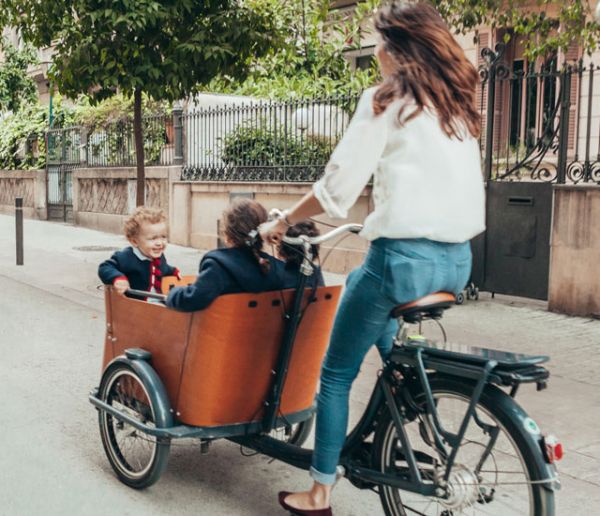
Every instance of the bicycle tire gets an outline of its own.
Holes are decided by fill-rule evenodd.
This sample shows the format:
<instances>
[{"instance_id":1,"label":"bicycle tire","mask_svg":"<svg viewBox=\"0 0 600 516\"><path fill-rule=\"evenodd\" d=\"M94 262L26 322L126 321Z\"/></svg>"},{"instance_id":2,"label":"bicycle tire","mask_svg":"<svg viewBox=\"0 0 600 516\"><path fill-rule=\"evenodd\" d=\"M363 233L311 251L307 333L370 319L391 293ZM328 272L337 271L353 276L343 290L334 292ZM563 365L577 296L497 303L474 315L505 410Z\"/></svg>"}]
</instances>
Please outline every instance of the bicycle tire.
<instances>
[{"instance_id":1,"label":"bicycle tire","mask_svg":"<svg viewBox=\"0 0 600 516\"><path fill-rule=\"evenodd\" d=\"M513 442L528 476L529 480L538 480L535 465L535 454L541 453L541 449L536 449L531 446L525 435L526 429L513 420L511 408L517 404L510 396L494 386L486 386L477 407L492 415ZM388 441L391 433L396 434L395 426L392 420L390 412L386 409L381 414L378 420L374 439L373 452L374 468L385 472L389 465ZM475 384L467 380L450 377L431 377L431 387L434 397L444 394L458 397L464 400L470 400ZM553 492L539 484L529 484L531 498L529 516L553 516L555 509ZM405 516L413 513L404 511L405 506L397 489L380 484L379 489L380 499L386 516ZM425 401L424 393L415 393L414 397L418 406L424 405ZM440 514L460 514L463 512L447 511ZM473 509L469 508L466 513L474 514Z\"/></svg>"},{"instance_id":2,"label":"bicycle tire","mask_svg":"<svg viewBox=\"0 0 600 516\"><path fill-rule=\"evenodd\" d=\"M149 444L150 456L143 468L140 462L141 471L135 471L127 459L124 448L120 445L117 435L120 426L124 429L127 425L118 421L105 411L99 410L99 426L102 443L110 464L121 482L135 489L143 489L152 485L160 478L167 465L170 448L170 442L153 438L134 429L125 437L131 439L138 437ZM104 375L99 390L99 396L102 401L112 405L118 393L119 381L128 382L128 389L136 393L130 395L128 400L123 399L127 394L118 401L129 410L146 423L155 421L155 408L141 378L129 364L120 362L111 365ZM128 449L129 453L133 448L129 445Z\"/></svg>"}]
</instances>

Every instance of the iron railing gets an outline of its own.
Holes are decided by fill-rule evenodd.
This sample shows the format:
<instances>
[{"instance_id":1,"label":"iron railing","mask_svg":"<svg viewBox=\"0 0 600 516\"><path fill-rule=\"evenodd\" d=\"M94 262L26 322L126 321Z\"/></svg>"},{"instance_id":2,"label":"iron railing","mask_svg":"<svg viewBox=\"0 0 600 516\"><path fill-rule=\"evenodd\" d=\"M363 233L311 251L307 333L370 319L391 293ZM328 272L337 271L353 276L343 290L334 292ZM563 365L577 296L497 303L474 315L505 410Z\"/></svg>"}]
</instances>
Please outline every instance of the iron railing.
<instances>
[{"instance_id":1,"label":"iron railing","mask_svg":"<svg viewBox=\"0 0 600 516\"><path fill-rule=\"evenodd\" d=\"M327 98L284 101L248 101L215 107L200 108L190 107L185 115L179 107L171 114L143 118L146 165L183 164L181 180L218 181L282 181L286 182L313 181L321 175L332 151L346 129L357 103L358 96L336 96ZM503 44L481 52L485 63L480 68L479 105L482 117L482 131L480 142L484 173L487 180L535 181L600 184L600 68L592 64L585 65L581 62L557 69L555 61L546 62L543 66L523 68L523 61L514 61L509 69L503 59ZM132 166L136 164L132 122L118 122L107 127L94 129L72 128L47 131L48 163L68 163L83 166Z\"/></svg>"},{"instance_id":2,"label":"iron railing","mask_svg":"<svg viewBox=\"0 0 600 516\"><path fill-rule=\"evenodd\" d=\"M71 127L63 129L52 129L47 132L47 164L64 164L68 163L92 167L112 167L135 166L136 162L133 123L130 119L113 123L106 126L92 128L86 127ZM175 151L173 114L166 115L145 116L142 121L145 161L145 165L170 165L174 163Z\"/></svg>"},{"instance_id":3,"label":"iron railing","mask_svg":"<svg viewBox=\"0 0 600 516\"><path fill-rule=\"evenodd\" d=\"M184 164L182 175L183 180L222 181L277 181L294 182L314 181L321 175L332 151L344 132L356 106L358 96L336 96L322 99L306 99L281 102L271 101L246 102L238 105L193 109L182 117L184 140Z\"/></svg>"},{"instance_id":4,"label":"iron railing","mask_svg":"<svg viewBox=\"0 0 600 516\"><path fill-rule=\"evenodd\" d=\"M49 129L46 133L46 160L48 165L59 164L71 164L75 165L81 163L84 150L85 144L82 145L82 128L78 127L71 127L59 129Z\"/></svg>"},{"instance_id":5,"label":"iron railing","mask_svg":"<svg viewBox=\"0 0 600 516\"><path fill-rule=\"evenodd\" d=\"M557 69L556 60L549 60L541 66L523 69L523 61L513 61L511 70L502 60L504 48L500 43L494 51L486 49L481 53L486 62L481 68L480 107L483 131L480 142L484 166L484 173L487 180L519 180L555 182L560 184L595 183L600 184L600 107L599 68L592 64L584 65L582 61Z\"/></svg>"},{"instance_id":6,"label":"iron railing","mask_svg":"<svg viewBox=\"0 0 600 516\"><path fill-rule=\"evenodd\" d=\"M133 121L128 120L115 123L108 126L94 129L87 133L87 164L92 167L115 166L134 166L136 162ZM146 116L142 119L145 165L168 165L173 164L174 144L173 116L169 115Z\"/></svg>"}]
</instances>

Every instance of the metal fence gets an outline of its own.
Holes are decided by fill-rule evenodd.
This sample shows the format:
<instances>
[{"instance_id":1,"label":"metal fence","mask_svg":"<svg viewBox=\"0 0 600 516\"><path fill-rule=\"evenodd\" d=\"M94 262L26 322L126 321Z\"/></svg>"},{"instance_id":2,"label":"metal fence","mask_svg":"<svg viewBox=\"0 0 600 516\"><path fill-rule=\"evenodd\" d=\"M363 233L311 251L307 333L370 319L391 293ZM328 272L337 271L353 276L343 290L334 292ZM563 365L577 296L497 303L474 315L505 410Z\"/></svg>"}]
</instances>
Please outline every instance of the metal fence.
<instances>
[{"instance_id":1,"label":"metal fence","mask_svg":"<svg viewBox=\"0 0 600 516\"><path fill-rule=\"evenodd\" d=\"M524 69L524 61L514 61L509 68L503 59L503 45L497 45L495 50L484 49L480 68L479 105L482 117L481 154L487 180L540 181L564 183L600 183L600 68L592 64L584 66L582 62L557 69L556 60ZM143 123L146 165L183 164L182 179L208 181L313 181L321 175L332 151L346 129L356 107L359 96L335 96L327 98L284 101L229 101L236 104L196 109L192 105L186 115L179 109L168 115L145 117ZM48 131L48 163L75 163L85 166L101 167L132 166L136 163L132 122L118 122L107 127L94 129L76 128Z\"/></svg>"},{"instance_id":2,"label":"metal fence","mask_svg":"<svg viewBox=\"0 0 600 516\"><path fill-rule=\"evenodd\" d=\"M513 61L511 70L502 60L503 48L497 45L495 52L488 49L482 54L486 62L481 68L480 107L483 123L481 141L481 147L486 179L500 181L541 181L561 183L600 183L600 69L593 64L585 66L582 61L558 69L556 59L552 59L537 67L531 66L525 71L523 61Z\"/></svg>"},{"instance_id":3,"label":"metal fence","mask_svg":"<svg viewBox=\"0 0 600 516\"><path fill-rule=\"evenodd\" d=\"M57 206L64 211L64 206L72 204L72 171L80 165L82 148L81 141L81 127L72 127L65 129L52 129L46 132L47 165L48 175L47 193L49 206Z\"/></svg>"},{"instance_id":4,"label":"metal fence","mask_svg":"<svg viewBox=\"0 0 600 516\"><path fill-rule=\"evenodd\" d=\"M47 132L47 164L76 164L81 166L98 167L108 167L135 166L136 162L133 121L127 120L117 122L101 127L90 128L86 127L71 127L63 129L52 129ZM169 165L174 163L174 118L172 114L143 117L142 125L145 161L145 165Z\"/></svg>"},{"instance_id":5,"label":"metal fence","mask_svg":"<svg viewBox=\"0 0 600 516\"><path fill-rule=\"evenodd\" d=\"M247 102L242 104L193 110L182 117L184 137L184 165L182 176L183 180L224 181L283 181L287 182L314 181L321 175L333 149L343 134L356 107L358 96L337 96L321 99L307 99L282 102Z\"/></svg>"},{"instance_id":6,"label":"metal fence","mask_svg":"<svg viewBox=\"0 0 600 516\"><path fill-rule=\"evenodd\" d=\"M117 166L133 166L137 163L135 148L133 121L129 120L118 122L105 127L95 128L87 133L86 138L87 164L92 167ZM147 116L142 119L145 165L169 165L173 163L174 151L174 140L173 115L165 115Z\"/></svg>"}]
</instances>

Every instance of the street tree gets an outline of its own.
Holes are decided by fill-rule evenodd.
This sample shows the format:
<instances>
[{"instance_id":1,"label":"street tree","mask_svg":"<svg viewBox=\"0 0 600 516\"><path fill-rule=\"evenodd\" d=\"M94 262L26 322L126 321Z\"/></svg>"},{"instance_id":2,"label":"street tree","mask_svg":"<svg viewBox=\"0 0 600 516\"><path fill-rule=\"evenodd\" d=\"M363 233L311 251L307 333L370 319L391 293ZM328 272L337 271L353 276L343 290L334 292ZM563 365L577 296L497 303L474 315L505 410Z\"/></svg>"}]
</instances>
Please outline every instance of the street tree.
<instances>
[{"instance_id":1,"label":"street tree","mask_svg":"<svg viewBox=\"0 0 600 516\"><path fill-rule=\"evenodd\" d=\"M449 24L459 33L467 33L481 26L490 26L494 28L511 28L513 34L524 36L524 48L526 56L530 58L547 55L560 49L567 50L571 44L576 43L590 54L600 46L600 20L594 16L596 0L445 0L432 0L436 7ZM505 36L505 43L513 36L508 31Z\"/></svg>"},{"instance_id":2,"label":"street tree","mask_svg":"<svg viewBox=\"0 0 600 516\"><path fill-rule=\"evenodd\" d=\"M8 13L10 24L17 27L25 40L40 48L54 46L53 65L49 74L61 93L70 97L87 93L94 102L109 97L118 92L134 97L134 134L137 168L137 205L145 204L144 150L142 128L142 97L144 93L151 99L172 101L185 98L219 74L225 73L237 77L242 76L247 72L248 55L262 55L269 49L275 36L267 4L259 0L253 0L251 7L246 0L211 0L201 2L190 0L0 0L0 9Z\"/></svg>"},{"instance_id":3,"label":"street tree","mask_svg":"<svg viewBox=\"0 0 600 516\"><path fill-rule=\"evenodd\" d=\"M0 65L0 112L9 111L15 113L21 110L21 108L27 104L35 103L37 98L35 81L27 74L28 67L36 62L35 53L31 47L26 47L19 49L5 40L1 40L0 45L4 58Z\"/></svg>"},{"instance_id":4,"label":"street tree","mask_svg":"<svg viewBox=\"0 0 600 516\"><path fill-rule=\"evenodd\" d=\"M251 56L249 60L250 73L243 80L222 74L207 87L211 90L264 97L279 98L356 94L372 84L378 75L375 68L354 71L344 55L347 51L359 49L365 31L371 30L369 21L375 8L379 5L380 0L365 0L357 4L353 10L332 10L332 0L262 0L268 4L273 12L274 30L283 35L278 40L278 45L263 56Z\"/></svg>"}]
</instances>

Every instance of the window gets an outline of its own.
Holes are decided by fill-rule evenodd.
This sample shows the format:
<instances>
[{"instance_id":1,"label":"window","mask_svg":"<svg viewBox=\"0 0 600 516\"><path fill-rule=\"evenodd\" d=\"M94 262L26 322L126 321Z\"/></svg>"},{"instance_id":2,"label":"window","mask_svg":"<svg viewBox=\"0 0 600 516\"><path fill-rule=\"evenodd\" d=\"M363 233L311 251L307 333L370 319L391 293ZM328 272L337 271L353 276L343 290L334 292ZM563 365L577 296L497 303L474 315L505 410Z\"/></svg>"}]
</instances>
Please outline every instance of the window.
<instances>
[{"instance_id":1,"label":"window","mask_svg":"<svg viewBox=\"0 0 600 516\"><path fill-rule=\"evenodd\" d=\"M356 57L355 62L355 68L362 70L367 70L374 66L375 62L375 56L372 54L366 55Z\"/></svg>"},{"instance_id":2,"label":"window","mask_svg":"<svg viewBox=\"0 0 600 516\"><path fill-rule=\"evenodd\" d=\"M353 69L368 70L374 63L375 59L374 52L376 46L372 45L363 47L357 50L351 50L344 53L344 55L351 65Z\"/></svg>"}]
</instances>

